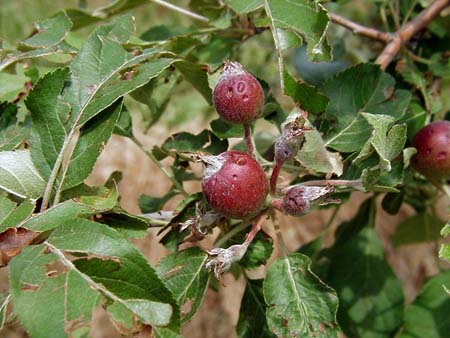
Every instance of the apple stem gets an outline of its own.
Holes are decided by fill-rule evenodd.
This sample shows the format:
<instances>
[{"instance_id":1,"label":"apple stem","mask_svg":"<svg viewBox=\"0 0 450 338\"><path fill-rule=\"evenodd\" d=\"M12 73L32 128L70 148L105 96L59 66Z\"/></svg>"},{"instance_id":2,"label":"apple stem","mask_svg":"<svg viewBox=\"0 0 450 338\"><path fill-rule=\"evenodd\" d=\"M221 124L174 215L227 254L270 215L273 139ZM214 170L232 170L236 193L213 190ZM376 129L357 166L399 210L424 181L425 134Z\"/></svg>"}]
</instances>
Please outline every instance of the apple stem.
<instances>
[{"instance_id":1,"label":"apple stem","mask_svg":"<svg viewBox=\"0 0 450 338\"><path fill-rule=\"evenodd\" d=\"M281 212L284 212L283 205L282 207L283 202L282 199L273 199L271 203L272 207Z\"/></svg>"},{"instance_id":2,"label":"apple stem","mask_svg":"<svg viewBox=\"0 0 450 338\"><path fill-rule=\"evenodd\" d=\"M244 138L247 146L248 152L248 153L254 157L254 148L251 135L251 130L250 125L246 123L246 124L242 125L244 126Z\"/></svg>"},{"instance_id":3,"label":"apple stem","mask_svg":"<svg viewBox=\"0 0 450 338\"><path fill-rule=\"evenodd\" d=\"M248 233L245 242L242 244L247 247L252 243L252 242L257 233L261 230L261 224L263 223L264 219L264 213L261 213L257 218L252 226L252 228L250 232Z\"/></svg>"},{"instance_id":4,"label":"apple stem","mask_svg":"<svg viewBox=\"0 0 450 338\"><path fill-rule=\"evenodd\" d=\"M273 196L276 192L277 180L283 164L284 162L284 161L277 159L271 175L270 182L270 187L271 193Z\"/></svg>"},{"instance_id":5,"label":"apple stem","mask_svg":"<svg viewBox=\"0 0 450 338\"><path fill-rule=\"evenodd\" d=\"M301 184L305 186L347 186L358 187L362 187L362 183L361 180L312 180L310 181L302 182Z\"/></svg>"}]
</instances>

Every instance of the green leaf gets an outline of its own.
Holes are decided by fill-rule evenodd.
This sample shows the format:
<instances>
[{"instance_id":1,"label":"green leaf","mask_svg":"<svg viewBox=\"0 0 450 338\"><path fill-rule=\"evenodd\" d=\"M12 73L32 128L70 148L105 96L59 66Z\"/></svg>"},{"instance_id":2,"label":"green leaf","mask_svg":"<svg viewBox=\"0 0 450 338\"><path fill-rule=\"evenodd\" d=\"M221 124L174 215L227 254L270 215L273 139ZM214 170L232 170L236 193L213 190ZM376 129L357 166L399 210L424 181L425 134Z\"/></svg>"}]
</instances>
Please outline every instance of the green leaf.
<instances>
[{"instance_id":1,"label":"green leaf","mask_svg":"<svg viewBox=\"0 0 450 338\"><path fill-rule=\"evenodd\" d=\"M361 113L380 114L389 115L396 121L402 118L409 103L411 95L407 90L395 90L395 79L387 73L383 73L377 65L361 64L348 69L327 81L320 89L330 100L324 115L324 121L321 131L326 132L326 145L341 152L351 152L360 150L371 136L372 128Z\"/></svg>"},{"instance_id":2,"label":"green leaf","mask_svg":"<svg viewBox=\"0 0 450 338\"><path fill-rule=\"evenodd\" d=\"M116 19L113 23L99 27L89 36L70 66L70 80L67 79L67 70L59 70L44 78L27 102L29 109L36 118L43 117L36 127L32 144L35 149L33 159L41 171L49 178L46 189L47 193L55 187L56 178L59 186L55 189L56 197L64 186L66 178L67 170L60 170L64 157L67 161L70 154L69 145L79 129L89 120L104 110L124 95L145 84L157 76L176 59L156 59L158 50L154 49L143 50L139 55L132 55L122 48L121 44L127 41L134 28L134 22L131 16L127 15ZM45 151L48 143L52 148L48 155ZM49 130L54 130L55 134L53 138L49 135ZM88 155L91 162L94 156ZM45 142L49 139L54 142Z\"/></svg>"},{"instance_id":3,"label":"green leaf","mask_svg":"<svg viewBox=\"0 0 450 338\"><path fill-rule=\"evenodd\" d=\"M385 195L382 200L382 204L383 210L392 215L394 215L398 213L404 201L405 195L405 190L401 189L400 192L393 193L393 192L385 194Z\"/></svg>"},{"instance_id":4,"label":"green leaf","mask_svg":"<svg viewBox=\"0 0 450 338\"><path fill-rule=\"evenodd\" d=\"M299 47L302 43L302 40L300 36L294 32L282 29L276 29L277 38L277 42L279 45L280 50L283 52L291 48Z\"/></svg>"},{"instance_id":5,"label":"green leaf","mask_svg":"<svg viewBox=\"0 0 450 338\"><path fill-rule=\"evenodd\" d=\"M448 244L443 244L440 249L439 252L439 257L442 259L446 260L450 262L450 245Z\"/></svg>"},{"instance_id":6,"label":"green leaf","mask_svg":"<svg viewBox=\"0 0 450 338\"><path fill-rule=\"evenodd\" d=\"M373 199L368 198L360 205L357 214L350 220L340 224L335 233L335 242L334 246L339 247L350 241L358 235L363 228L368 227L373 227L375 223L376 208Z\"/></svg>"},{"instance_id":7,"label":"green leaf","mask_svg":"<svg viewBox=\"0 0 450 338\"><path fill-rule=\"evenodd\" d=\"M81 197L78 201L68 200L58 204L46 210L45 212L37 214L21 225L21 227L38 232L42 232L52 230L59 226L63 223L68 220L80 218L86 218L112 209L117 203L118 194L116 189L112 189L106 196Z\"/></svg>"},{"instance_id":8,"label":"green leaf","mask_svg":"<svg viewBox=\"0 0 450 338\"><path fill-rule=\"evenodd\" d=\"M110 317L115 324L119 329L122 334L127 333L125 334L131 335L133 331L135 322L133 317L133 313L126 307L121 303L117 302L113 302L112 304L107 306L106 308Z\"/></svg>"},{"instance_id":9,"label":"green leaf","mask_svg":"<svg viewBox=\"0 0 450 338\"><path fill-rule=\"evenodd\" d=\"M243 125L239 124L232 124L223 120L224 119L218 118L220 119L213 120L211 123L211 127L212 131L217 137L221 139L225 139L237 137L241 137L245 134L244 133Z\"/></svg>"},{"instance_id":10,"label":"green leaf","mask_svg":"<svg viewBox=\"0 0 450 338\"><path fill-rule=\"evenodd\" d=\"M154 338L182 338L182 336L175 332L166 328L153 327L152 330L154 333Z\"/></svg>"},{"instance_id":11,"label":"green leaf","mask_svg":"<svg viewBox=\"0 0 450 338\"><path fill-rule=\"evenodd\" d=\"M12 74L4 72L0 72L0 82L2 85L0 88L0 101L15 101L24 90L27 82L29 78L17 71ZM9 116L11 116L11 109L10 112ZM10 103L9 105L14 106Z\"/></svg>"},{"instance_id":12,"label":"green leaf","mask_svg":"<svg viewBox=\"0 0 450 338\"><path fill-rule=\"evenodd\" d=\"M324 240L324 236L323 235L319 235L314 239L307 243L306 243L296 250L297 253L300 253L312 258L317 255L321 248Z\"/></svg>"},{"instance_id":13,"label":"green leaf","mask_svg":"<svg viewBox=\"0 0 450 338\"><path fill-rule=\"evenodd\" d=\"M272 23L274 29L281 29L294 32L302 36L307 44L307 50L309 58L314 61L325 61L331 59L331 49L326 39L326 30L329 22L326 10L321 4L312 2L307 0L301 0L294 2L287 0L267 0L265 3L266 12Z\"/></svg>"},{"instance_id":14,"label":"green leaf","mask_svg":"<svg viewBox=\"0 0 450 338\"><path fill-rule=\"evenodd\" d=\"M171 293L164 285L143 255L130 243L114 230L105 225L83 219L68 221L54 230L48 241L54 247L62 251L82 253L93 255L104 258L79 259L74 262L75 266L79 273L88 275L94 282L100 284L115 296L113 301L119 301L146 323L150 325L161 326L169 325L175 329L179 324L178 309Z\"/></svg>"},{"instance_id":15,"label":"green leaf","mask_svg":"<svg viewBox=\"0 0 450 338\"><path fill-rule=\"evenodd\" d=\"M146 218L131 214L122 209L116 206L112 211L103 213L101 218L101 222L107 224L114 229L124 237L127 238L144 238L148 234L147 231L152 222L152 219Z\"/></svg>"},{"instance_id":16,"label":"green leaf","mask_svg":"<svg viewBox=\"0 0 450 338\"><path fill-rule=\"evenodd\" d=\"M224 5L220 1L219 3L215 0L189 0L189 6L193 11L209 18L210 19L209 24L217 28L226 29L231 25L231 14L226 9Z\"/></svg>"},{"instance_id":17,"label":"green leaf","mask_svg":"<svg viewBox=\"0 0 450 338\"><path fill-rule=\"evenodd\" d=\"M50 47L55 45L61 42L66 37L72 26L72 23L69 18L65 12L58 12L54 17L37 22L35 26L37 33L20 43L26 46L33 48L39 48Z\"/></svg>"},{"instance_id":18,"label":"green leaf","mask_svg":"<svg viewBox=\"0 0 450 338\"><path fill-rule=\"evenodd\" d=\"M159 75L162 71L169 67L175 60L162 58L147 61L145 60L156 56L156 50L151 49L143 51L143 54L134 57L113 69L105 81L101 78L99 83L91 84L85 84L87 89L96 87L88 99L90 103L84 106L78 126L81 125L100 112L119 98L144 85L152 79ZM128 74L126 71L127 69L132 69ZM104 53L107 51L99 51L99 53ZM123 72L123 77L118 76Z\"/></svg>"},{"instance_id":19,"label":"green leaf","mask_svg":"<svg viewBox=\"0 0 450 338\"><path fill-rule=\"evenodd\" d=\"M285 94L292 97L295 103L302 109L311 114L319 114L325 110L329 102L328 98L320 93L317 89L304 83L297 82L289 73L286 69L284 73Z\"/></svg>"},{"instance_id":20,"label":"green leaf","mask_svg":"<svg viewBox=\"0 0 450 338\"><path fill-rule=\"evenodd\" d=\"M135 27L131 16L118 17L113 23L99 27L88 37L70 66L71 72L70 86L64 93L65 100L70 103L73 111L71 115L70 125L81 126L91 118L106 108L122 96L145 84L158 75L176 59L149 59L156 56L159 50L155 49L144 49L141 54L134 56L127 52L120 44L128 39Z\"/></svg>"},{"instance_id":21,"label":"green leaf","mask_svg":"<svg viewBox=\"0 0 450 338\"><path fill-rule=\"evenodd\" d=\"M242 258L239 262L239 265L246 269L250 270L258 268L259 266L267 264L273 252L273 241L271 237L261 231L256 234L254 239ZM227 247L235 244L242 244L245 240L247 231L243 230L235 236L229 241L227 241Z\"/></svg>"},{"instance_id":22,"label":"green leaf","mask_svg":"<svg viewBox=\"0 0 450 338\"><path fill-rule=\"evenodd\" d=\"M277 260L270 266L263 284L264 297L267 305L266 313L268 326L275 335L283 337L293 336L304 337L337 337L339 330L336 321L336 314L338 302L335 292L321 281L310 269L310 258L301 254L295 253Z\"/></svg>"},{"instance_id":23,"label":"green leaf","mask_svg":"<svg viewBox=\"0 0 450 338\"><path fill-rule=\"evenodd\" d=\"M444 225L444 221L428 213L421 213L410 217L398 224L395 232L392 238L392 242L394 246L398 246L406 244L419 243L437 240L440 236L440 232Z\"/></svg>"},{"instance_id":24,"label":"green leaf","mask_svg":"<svg viewBox=\"0 0 450 338\"><path fill-rule=\"evenodd\" d=\"M9 228L15 227L29 218L32 214L35 208L35 204L33 202L26 200L18 205L10 200L4 196L0 195L0 233L1 233Z\"/></svg>"},{"instance_id":25,"label":"green leaf","mask_svg":"<svg viewBox=\"0 0 450 338\"><path fill-rule=\"evenodd\" d=\"M27 198L35 200L42 196L45 188L45 182L37 170L32 161L29 150L18 150L16 151L8 151L0 152L0 189L25 200Z\"/></svg>"},{"instance_id":26,"label":"green leaf","mask_svg":"<svg viewBox=\"0 0 450 338\"><path fill-rule=\"evenodd\" d=\"M284 111L280 104L277 101L272 95L269 95L266 100L266 102L263 109L262 117L276 126L281 132L281 126L284 122L287 117L287 115Z\"/></svg>"},{"instance_id":27,"label":"green leaf","mask_svg":"<svg viewBox=\"0 0 450 338\"><path fill-rule=\"evenodd\" d=\"M177 207L174 215L170 215L171 217L168 224L159 231L158 236L166 230L168 230L161 239L160 241L165 247L171 251L178 251L178 246L183 242L184 238L188 236L191 232L187 229L180 231L181 224L186 221L193 218L195 216L197 209L196 203L204 198L202 192L190 195L180 202Z\"/></svg>"},{"instance_id":28,"label":"green leaf","mask_svg":"<svg viewBox=\"0 0 450 338\"><path fill-rule=\"evenodd\" d=\"M188 33L192 31L190 29L182 26L174 25L156 25L158 26L153 26L148 29L140 35L140 39L150 42L159 41L165 41L180 35L190 34Z\"/></svg>"},{"instance_id":29,"label":"green leaf","mask_svg":"<svg viewBox=\"0 0 450 338\"><path fill-rule=\"evenodd\" d=\"M213 71L217 71L219 67L223 65L224 61L233 58L233 52L239 42L239 39L224 36L212 35L207 43L197 49L196 50L195 54L198 58L198 62L209 66L208 77L209 87L213 90L214 86L211 86L211 76L209 73ZM217 72L212 75L215 76L220 76L220 72Z\"/></svg>"},{"instance_id":30,"label":"green leaf","mask_svg":"<svg viewBox=\"0 0 450 338\"><path fill-rule=\"evenodd\" d=\"M79 138L72 155L71 160L66 171L64 183L62 189L68 189L82 183L87 176L91 173L94 165L98 157L108 141L113 131L122 109L122 101L119 100L87 123L81 128Z\"/></svg>"},{"instance_id":31,"label":"green leaf","mask_svg":"<svg viewBox=\"0 0 450 338\"><path fill-rule=\"evenodd\" d=\"M183 132L173 135L165 141L162 147L165 151L170 151L174 150L181 153L186 152L194 152L201 151L210 153L216 155L221 153L227 150L228 146L227 140L219 140L211 131L207 130L203 130L200 134L196 135L187 132Z\"/></svg>"},{"instance_id":32,"label":"green leaf","mask_svg":"<svg viewBox=\"0 0 450 338\"><path fill-rule=\"evenodd\" d=\"M450 322L448 319L448 315L450 308L450 299L448 294L445 289L450 287L450 271L445 271L433 277L423 286L421 291L414 301L407 309L405 313L403 330L398 338L410 338L419 337L438 338L447 336L450 329Z\"/></svg>"},{"instance_id":33,"label":"green leaf","mask_svg":"<svg viewBox=\"0 0 450 338\"><path fill-rule=\"evenodd\" d=\"M408 57L404 58L405 61L400 68L399 72L403 77L405 81L411 84L420 91L421 96L423 97L424 105L426 110L432 114L437 112L441 110L441 104L440 99L438 95L433 95L429 87L432 85L430 80L427 80L428 75L422 72L415 66L413 61Z\"/></svg>"},{"instance_id":34,"label":"green leaf","mask_svg":"<svg viewBox=\"0 0 450 338\"><path fill-rule=\"evenodd\" d=\"M126 299L124 302L125 306L140 317L145 324L159 326L164 326L168 324L173 311L171 305L155 301L151 301L144 299ZM141 277L145 277L142 274Z\"/></svg>"},{"instance_id":35,"label":"green leaf","mask_svg":"<svg viewBox=\"0 0 450 338\"><path fill-rule=\"evenodd\" d=\"M68 15L73 23L73 29L79 29L91 24L101 21L113 16L117 15L146 3L145 1L139 0L112 0L106 5L101 7L95 8L92 12L84 10L76 9L67 9L66 11Z\"/></svg>"},{"instance_id":36,"label":"green leaf","mask_svg":"<svg viewBox=\"0 0 450 338\"><path fill-rule=\"evenodd\" d=\"M236 332L237 330L237 336L241 338L272 338L276 336L268 328L265 315L267 307L264 301L263 292L263 280L248 280L244 294L242 298Z\"/></svg>"},{"instance_id":37,"label":"green leaf","mask_svg":"<svg viewBox=\"0 0 450 338\"><path fill-rule=\"evenodd\" d=\"M174 295L181 309L185 303L190 303L190 311L182 316L182 322L189 321L197 311L201 304L208 286L210 276L204 265L208 257L206 253L195 247L186 249L182 251L170 254L161 259L156 268L158 274L165 284Z\"/></svg>"},{"instance_id":38,"label":"green leaf","mask_svg":"<svg viewBox=\"0 0 450 338\"><path fill-rule=\"evenodd\" d=\"M65 54L73 54L77 52L77 49L64 42L58 45L49 47L36 49L24 52L14 51L8 54L8 56L3 59L0 63L0 72L17 62L29 59L39 58L41 57L54 55ZM3 72L2 77L5 75Z\"/></svg>"},{"instance_id":39,"label":"green leaf","mask_svg":"<svg viewBox=\"0 0 450 338\"><path fill-rule=\"evenodd\" d=\"M341 155L337 152L332 152L326 149L326 146L319 132L315 129L305 132L305 142L296 156L296 159L300 161L301 164L307 168L320 173L324 173L335 174L339 177L343 172L343 164Z\"/></svg>"},{"instance_id":40,"label":"green leaf","mask_svg":"<svg viewBox=\"0 0 450 338\"><path fill-rule=\"evenodd\" d=\"M363 116L372 127L373 129L372 134L370 138L359 155L354 161L358 161L362 157L367 157L370 153L369 148L373 148L376 151L380 158L379 166L381 171L391 171L391 161L399 155L403 149L406 141L406 124L399 124L392 126L395 120L392 116L384 115L380 114L376 115L367 113L362 113Z\"/></svg>"},{"instance_id":41,"label":"green leaf","mask_svg":"<svg viewBox=\"0 0 450 338\"><path fill-rule=\"evenodd\" d=\"M45 254L46 249L44 245L24 247L21 253L9 263L11 294L15 312L31 337L54 338L67 337L68 333L76 334L78 328L88 326L93 309L99 305L100 295L97 291L92 289L88 283L77 273L73 271L63 272L49 270L49 266L57 261L58 257L53 254Z\"/></svg>"},{"instance_id":42,"label":"green leaf","mask_svg":"<svg viewBox=\"0 0 450 338\"><path fill-rule=\"evenodd\" d=\"M17 106L13 104L6 102L2 102L0 105L0 151L6 151L13 150L21 145L28 136L30 128L30 121L28 117L24 122L19 122L17 118Z\"/></svg>"},{"instance_id":43,"label":"green leaf","mask_svg":"<svg viewBox=\"0 0 450 338\"><path fill-rule=\"evenodd\" d=\"M154 197L147 195L141 195L139 199L139 204L140 210L144 213L149 213L156 212L162 209L165 203L170 199L176 195L177 195L177 193L173 191L169 191L167 194L160 198Z\"/></svg>"},{"instance_id":44,"label":"green leaf","mask_svg":"<svg viewBox=\"0 0 450 338\"><path fill-rule=\"evenodd\" d=\"M388 264L385 260L383 248L373 228L375 220L375 208L373 202L369 199L361 207L354 219L341 225L336 232L336 241L333 247L328 252L328 270L325 281L335 288L339 298L338 321L343 331L347 336L356 337L391 337L399 327L403 318L404 298L401 284Z\"/></svg>"},{"instance_id":45,"label":"green leaf","mask_svg":"<svg viewBox=\"0 0 450 338\"><path fill-rule=\"evenodd\" d=\"M194 88L198 90L203 97L204 97L208 104L212 105L212 92L209 86L207 72L204 66L190 62L186 61L179 61L174 64L177 69L189 83L191 83Z\"/></svg>"},{"instance_id":46,"label":"green leaf","mask_svg":"<svg viewBox=\"0 0 450 338\"><path fill-rule=\"evenodd\" d=\"M114 134L126 137L128 137L132 136L132 119L130 113L124 104L120 113L119 119L117 121L113 131Z\"/></svg>"},{"instance_id":47,"label":"green leaf","mask_svg":"<svg viewBox=\"0 0 450 338\"><path fill-rule=\"evenodd\" d=\"M34 87L30 93L25 103L31 114L33 122L31 140L31 155L34 163L41 174L48 181L52 168L58 157L67 135L65 124L71 107L66 103L60 95L66 83L69 79L69 70L65 68L63 69L58 69L51 73L46 74Z\"/></svg>"},{"instance_id":48,"label":"green leaf","mask_svg":"<svg viewBox=\"0 0 450 338\"><path fill-rule=\"evenodd\" d=\"M410 104L404 116L400 120L401 123L406 123L407 129L408 140L412 140L416 133L425 126L427 117L427 113L425 109L418 103L413 101Z\"/></svg>"},{"instance_id":49,"label":"green leaf","mask_svg":"<svg viewBox=\"0 0 450 338\"><path fill-rule=\"evenodd\" d=\"M252 12L258 9L259 8L264 6L264 1L262 0L226 0L227 5L230 6L233 10L239 14L243 14Z\"/></svg>"},{"instance_id":50,"label":"green leaf","mask_svg":"<svg viewBox=\"0 0 450 338\"><path fill-rule=\"evenodd\" d=\"M444 259L450 262L450 244L443 244L440 249L439 253L439 257L442 259ZM443 237L447 237L450 233L450 219L445 226L441 229L441 234Z\"/></svg>"},{"instance_id":51,"label":"green leaf","mask_svg":"<svg viewBox=\"0 0 450 338\"><path fill-rule=\"evenodd\" d=\"M148 112L142 109L139 111L142 115L145 128L149 128L157 122L165 110L173 94L173 92L180 78L169 72L165 72L160 76L152 80L147 84L137 89L130 93L132 98L148 106Z\"/></svg>"},{"instance_id":52,"label":"green leaf","mask_svg":"<svg viewBox=\"0 0 450 338\"><path fill-rule=\"evenodd\" d=\"M0 194L0 224L1 224L14 212L14 208L15 208L17 204L13 201L8 198L7 198L4 193Z\"/></svg>"}]
</instances>

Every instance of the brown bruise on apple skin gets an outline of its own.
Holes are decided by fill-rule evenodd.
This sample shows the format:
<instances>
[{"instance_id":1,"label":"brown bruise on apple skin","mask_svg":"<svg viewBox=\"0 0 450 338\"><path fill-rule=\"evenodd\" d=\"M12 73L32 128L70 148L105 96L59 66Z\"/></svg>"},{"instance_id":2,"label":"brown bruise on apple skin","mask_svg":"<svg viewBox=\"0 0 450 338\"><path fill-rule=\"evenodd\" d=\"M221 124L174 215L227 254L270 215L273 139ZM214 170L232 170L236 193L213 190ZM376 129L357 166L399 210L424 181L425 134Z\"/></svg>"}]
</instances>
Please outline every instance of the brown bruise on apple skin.
<instances>
[{"instance_id":1,"label":"brown bruise on apple skin","mask_svg":"<svg viewBox=\"0 0 450 338\"><path fill-rule=\"evenodd\" d=\"M412 164L415 169L424 175L432 179L442 180L446 180L450 179L450 121L438 121L430 124L421 129L415 136L412 143L417 150L417 152L412 158Z\"/></svg>"},{"instance_id":2,"label":"brown bruise on apple skin","mask_svg":"<svg viewBox=\"0 0 450 338\"><path fill-rule=\"evenodd\" d=\"M219 169L212 173L208 169L208 163L205 164L205 170L209 174L203 176L202 183L203 192L206 199L213 209L217 212L227 217L238 219L245 219L254 216L264 207L265 201L269 191L269 185L265 174L262 168L256 160L248 154L240 151L228 151L215 157L223 161Z\"/></svg>"},{"instance_id":3,"label":"brown bruise on apple skin","mask_svg":"<svg viewBox=\"0 0 450 338\"><path fill-rule=\"evenodd\" d=\"M252 75L244 70L240 64L232 62L228 62L225 66L221 76L214 90L213 99L215 108L220 116L225 120L232 123L240 123L245 124L253 121L261 114L264 104L264 95L263 90L258 80Z\"/></svg>"}]
</instances>

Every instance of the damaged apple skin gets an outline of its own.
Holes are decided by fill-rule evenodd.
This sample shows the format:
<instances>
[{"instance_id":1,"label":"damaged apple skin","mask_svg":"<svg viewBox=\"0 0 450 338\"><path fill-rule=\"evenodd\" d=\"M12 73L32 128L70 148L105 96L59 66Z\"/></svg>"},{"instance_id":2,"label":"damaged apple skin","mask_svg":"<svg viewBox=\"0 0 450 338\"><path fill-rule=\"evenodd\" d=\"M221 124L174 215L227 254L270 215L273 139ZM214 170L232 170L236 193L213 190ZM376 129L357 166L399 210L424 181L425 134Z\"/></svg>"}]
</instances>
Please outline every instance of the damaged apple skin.
<instances>
[{"instance_id":1,"label":"damaged apple skin","mask_svg":"<svg viewBox=\"0 0 450 338\"><path fill-rule=\"evenodd\" d=\"M261 166L253 157L246 153L239 151L228 151L216 156L209 156L203 160L205 166L203 171L202 184L203 193L207 201L215 211L227 217L238 219L247 219L257 215L265 205L265 201L269 191L269 185L265 174Z\"/></svg>"},{"instance_id":2,"label":"damaged apple skin","mask_svg":"<svg viewBox=\"0 0 450 338\"><path fill-rule=\"evenodd\" d=\"M417 152L411 159L412 166L419 172L430 179L441 180L450 180L450 121L438 121L430 124L421 129L415 136L412 143L417 150Z\"/></svg>"},{"instance_id":3,"label":"damaged apple skin","mask_svg":"<svg viewBox=\"0 0 450 338\"><path fill-rule=\"evenodd\" d=\"M264 102L264 95L263 90L258 80L248 72L243 69L242 65L236 62L227 62L216 86L214 90L213 97L214 105L219 115L225 120L232 123L241 124L247 124L257 119L263 110Z\"/></svg>"}]
</instances>

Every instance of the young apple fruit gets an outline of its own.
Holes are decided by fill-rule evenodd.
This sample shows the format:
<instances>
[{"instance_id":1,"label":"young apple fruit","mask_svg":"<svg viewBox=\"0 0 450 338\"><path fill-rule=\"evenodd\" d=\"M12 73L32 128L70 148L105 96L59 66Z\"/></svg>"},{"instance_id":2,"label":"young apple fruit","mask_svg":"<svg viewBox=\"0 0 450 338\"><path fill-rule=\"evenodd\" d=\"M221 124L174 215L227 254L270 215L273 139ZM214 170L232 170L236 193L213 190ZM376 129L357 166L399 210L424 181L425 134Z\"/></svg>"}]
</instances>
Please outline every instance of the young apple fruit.
<instances>
[{"instance_id":1,"label":"young apple fruit","mask_svg":"<svg viewBox=\"0 0 450 338\"><path fill-rule=\"evenodd\" d=\"M214 105L219 115L225 120L232 123L243 124L247 124L255 120L261 114L264 104L264 95L263 90L258 80L248 72L243 69L242 65L236 62L227 61L218 82L214 90L213 97Z\"/></svg>"},{"instance_id":2,"label":"young apple fruit","mask_svg":"<svg viewBox=\"0 0 450 338\"><path fill-rule=\"evenodd\" d=\"M216 156L208 156L203 158L204 166L202 181L202 187L205 198L215 211L227 217L238 219L246 219L256 215L264 206L269 189L268 181L264 172L260 165L253 157L246 153L239 151L228 151Z\"/></svg>"},{"instance_id":3,"label":"young apple fruit","mask_svg":"<svg viewBox=\"0 0 450 338\"><path fill-rule=\"evenodd\" d=\"M438 121L430 124L421 129L415 136L412 143L417 150L417 152L411 159L413 167L419 172L432 179L441 180L446 180L450 179L450 121Z\"/></svg>"}]
</instances>

